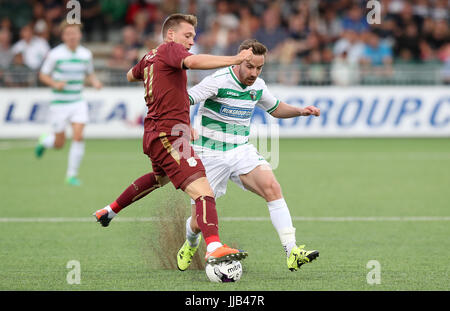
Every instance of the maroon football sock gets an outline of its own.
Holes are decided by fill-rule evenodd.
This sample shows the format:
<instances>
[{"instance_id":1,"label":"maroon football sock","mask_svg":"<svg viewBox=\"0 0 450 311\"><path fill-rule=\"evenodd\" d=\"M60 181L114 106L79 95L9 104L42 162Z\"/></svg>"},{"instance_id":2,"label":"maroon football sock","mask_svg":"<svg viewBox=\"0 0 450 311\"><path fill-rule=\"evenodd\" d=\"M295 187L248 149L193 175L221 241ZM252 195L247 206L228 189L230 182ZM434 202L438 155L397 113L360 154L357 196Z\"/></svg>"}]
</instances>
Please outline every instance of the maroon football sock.
<instances>
[{"instance_id":1,"label":"maroon football sock","mask_svg":"<svg viewBox=\"0 0 450 311\"><path fill-rule=\"evenodd\" d=\"M136 201L142 198L160 186L157 182L153 172L142 176L133 182L114 202L110 204L111 209L116 213L117 213L124 208Z\"/></svg>"},{"instance_id":2,"label":"maroon football sock","mask_svg":"<svg viewBox=\"0 0 450 311\"><path fill-rule=\"evenodd\" d=\"M218 230L218 215L217 215L215 199L209 196L201 196L195 200L196 208L196 217L197 223L202 232L204 238L207 245L213 242L220 242Z\"/></svg>"}]
</instances>

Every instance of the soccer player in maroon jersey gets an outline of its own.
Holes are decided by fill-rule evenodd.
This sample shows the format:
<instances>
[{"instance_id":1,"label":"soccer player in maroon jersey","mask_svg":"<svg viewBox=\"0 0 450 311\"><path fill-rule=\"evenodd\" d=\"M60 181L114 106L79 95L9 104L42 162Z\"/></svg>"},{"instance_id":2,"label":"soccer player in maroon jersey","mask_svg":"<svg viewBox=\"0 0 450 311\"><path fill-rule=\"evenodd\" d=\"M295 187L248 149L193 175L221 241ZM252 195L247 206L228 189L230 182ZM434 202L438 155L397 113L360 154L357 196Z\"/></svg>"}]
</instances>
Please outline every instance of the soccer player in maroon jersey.
<instances>
[{"instance_id":1,"label":"soccer player in maroon jersey","mask_svg":"<svg viewBox=\"0 0 450 311\"><path fill-rule=\"evenodd\" d=\"M102 226L106 227L114 216L123 208L136 201L155 189L163 186L171 181L176 189L180 188L195 201L196 209L196 218L207 245L207 251L205 259L208 263L214 263L225 260L241 260L247 256L247 252L231 248L221 244L218 231L218 219L214 195L206 176L204 167L201 161L195 154L189 143L191 130L190 123L190 104L187 91L187 82L186 69L214 69L239 64L246 60L250 60L253 54L251 49L245 50L234 56L216 56L203 54L195 55L188 52L194 43L195 31L197 20L194 15L174 14L165 19L162 29L164 42L155 49L146 54L126 75L129 82L143 81L145 89L145 98L148 110L144 123L143 150L152 162L153 172L145 175L135 181L112 203L93 214Z\"/></svg>"}]
</instances>

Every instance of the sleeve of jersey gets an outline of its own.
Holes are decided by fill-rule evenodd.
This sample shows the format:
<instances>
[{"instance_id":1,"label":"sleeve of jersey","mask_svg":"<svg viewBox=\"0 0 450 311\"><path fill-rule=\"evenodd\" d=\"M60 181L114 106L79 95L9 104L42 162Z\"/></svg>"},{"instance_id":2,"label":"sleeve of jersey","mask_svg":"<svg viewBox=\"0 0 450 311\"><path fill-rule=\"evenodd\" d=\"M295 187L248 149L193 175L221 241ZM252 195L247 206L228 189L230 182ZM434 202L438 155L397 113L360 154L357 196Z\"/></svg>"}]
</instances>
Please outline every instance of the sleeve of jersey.
<instances>
[{"instance_id":1,"label":"sleeve of jersey","mask_svg":"<svg viewBox=\"0 0 450 311\"><path fill-rule=\"evenodd\" d=\"M164 50L161 54L161 58L163 62L167 64L169 66L178 69L183 69L183 61L184 59L192 54L185 49L183 45L173 42L167 44Z\"/></svg>"},{"instance_id":2,"label":"sleeve of jersey","mask_svg":"<svg viewBox=\"0 0 450 311\"><path fill-rule=\"evenodd\" d=\"M143 80L143 70L144 60L146 56L144 56L132 69L132 73L134 78L139 80Z\"/></svg>"},{"instance_id":3,"label":"sleeve of jersey","mask_svg":"<svg viewBox=\"0 0 450 311\"><path fill-rule=\"evenodd\" d=\"M56 62L54 56L53 58L53 53L49 52L51 53L48 53L41 67L40 72L44 74L49 75L51 74L55 66Z\"/></svg>"},{"instance_id":4,"label":"sleeve of jersey","mask_svg":"<svg viewBox=\"0 0 450 311\"><path fill-rule=\"evenodd\" d=\"M280 100L277 100L271 93L268 89L266 85L264 84L263 90L261 98L257 104L260 108L264 109L267 113L271 113L277 109L280 102Z\"/></svg>"},{"instance_id":5,"label":"sleeve of jersey","mask_svg":"<svg viewBox=\"0 0 450 311\"><path fill-rule=\"evenodd\" d=\"M211 76L207 76L198 84L188 90L189 100L191 105L192 105L205 101L205 100L214 96L217 95L218 91L218 87L216 79Z\"/></svg>"}]
</instances>

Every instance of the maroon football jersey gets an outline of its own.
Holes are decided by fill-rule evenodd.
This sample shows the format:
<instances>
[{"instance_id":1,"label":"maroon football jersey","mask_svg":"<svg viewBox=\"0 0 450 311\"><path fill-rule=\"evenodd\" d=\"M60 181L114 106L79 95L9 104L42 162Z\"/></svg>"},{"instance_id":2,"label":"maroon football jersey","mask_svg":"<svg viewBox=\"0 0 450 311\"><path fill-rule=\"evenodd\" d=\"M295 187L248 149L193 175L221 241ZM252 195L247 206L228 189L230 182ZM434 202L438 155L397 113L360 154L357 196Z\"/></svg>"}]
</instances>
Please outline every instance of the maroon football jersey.
<instances>
[{"instance_id":1,"label":"maroon football jersey","mask_svg":"<svg viewBox=\"0 0 450 311\"><path fill-rule=\"evenodd\" d=\"M171 133L172 127L178 124L190 125L190 105L187 90L187 81L186 70L183 69L182 62L186 57L191 55L183 45L173 42L162 44L145 55L138 64L134 66L132 71L134 78L143 80L145 89L145 98L148 112L144 122L145 131L151 131L164 132L168 135L178 135L175 133Z\"/></svg>"}]
</instances>

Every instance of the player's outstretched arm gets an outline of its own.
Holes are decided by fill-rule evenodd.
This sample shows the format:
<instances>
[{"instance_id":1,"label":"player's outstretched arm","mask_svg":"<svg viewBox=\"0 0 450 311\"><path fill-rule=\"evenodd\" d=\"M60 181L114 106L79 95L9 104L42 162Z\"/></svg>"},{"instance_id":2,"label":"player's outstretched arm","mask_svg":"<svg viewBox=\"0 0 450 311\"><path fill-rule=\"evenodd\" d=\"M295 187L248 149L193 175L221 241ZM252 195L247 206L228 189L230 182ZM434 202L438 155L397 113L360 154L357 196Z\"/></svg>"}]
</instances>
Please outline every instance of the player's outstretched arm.
<instances>
[{"instance_id":1,"label":"player's outstretched arm","mask_svg":"<svg viewBox=\"0 0 450 311\"><path fill-rule=\"evenodd\" d=\"M277 108L270 114L274 117L279 118L290 118L300 116L308 116L312 115L316 116L320 116L320 109L314 106L308 106L304 108L293 106L283 102L280 102Z\"/></svg>"},{"instance_id":2,"label":"player's outstretched arm","mask_svg":"<svg viewBox=\"0 0 450 311\"><path fill-rule=\"evenodd\" d=\"M185 58L183 62L184 66L190 69L203 69L203 70L219 68L234 65L240 65L243 61L251 59L253 55L252 48L250 48L242 51L238 54L233 56L218 56L205 54L191 55Z\"/></svg>"}]
</instances>

